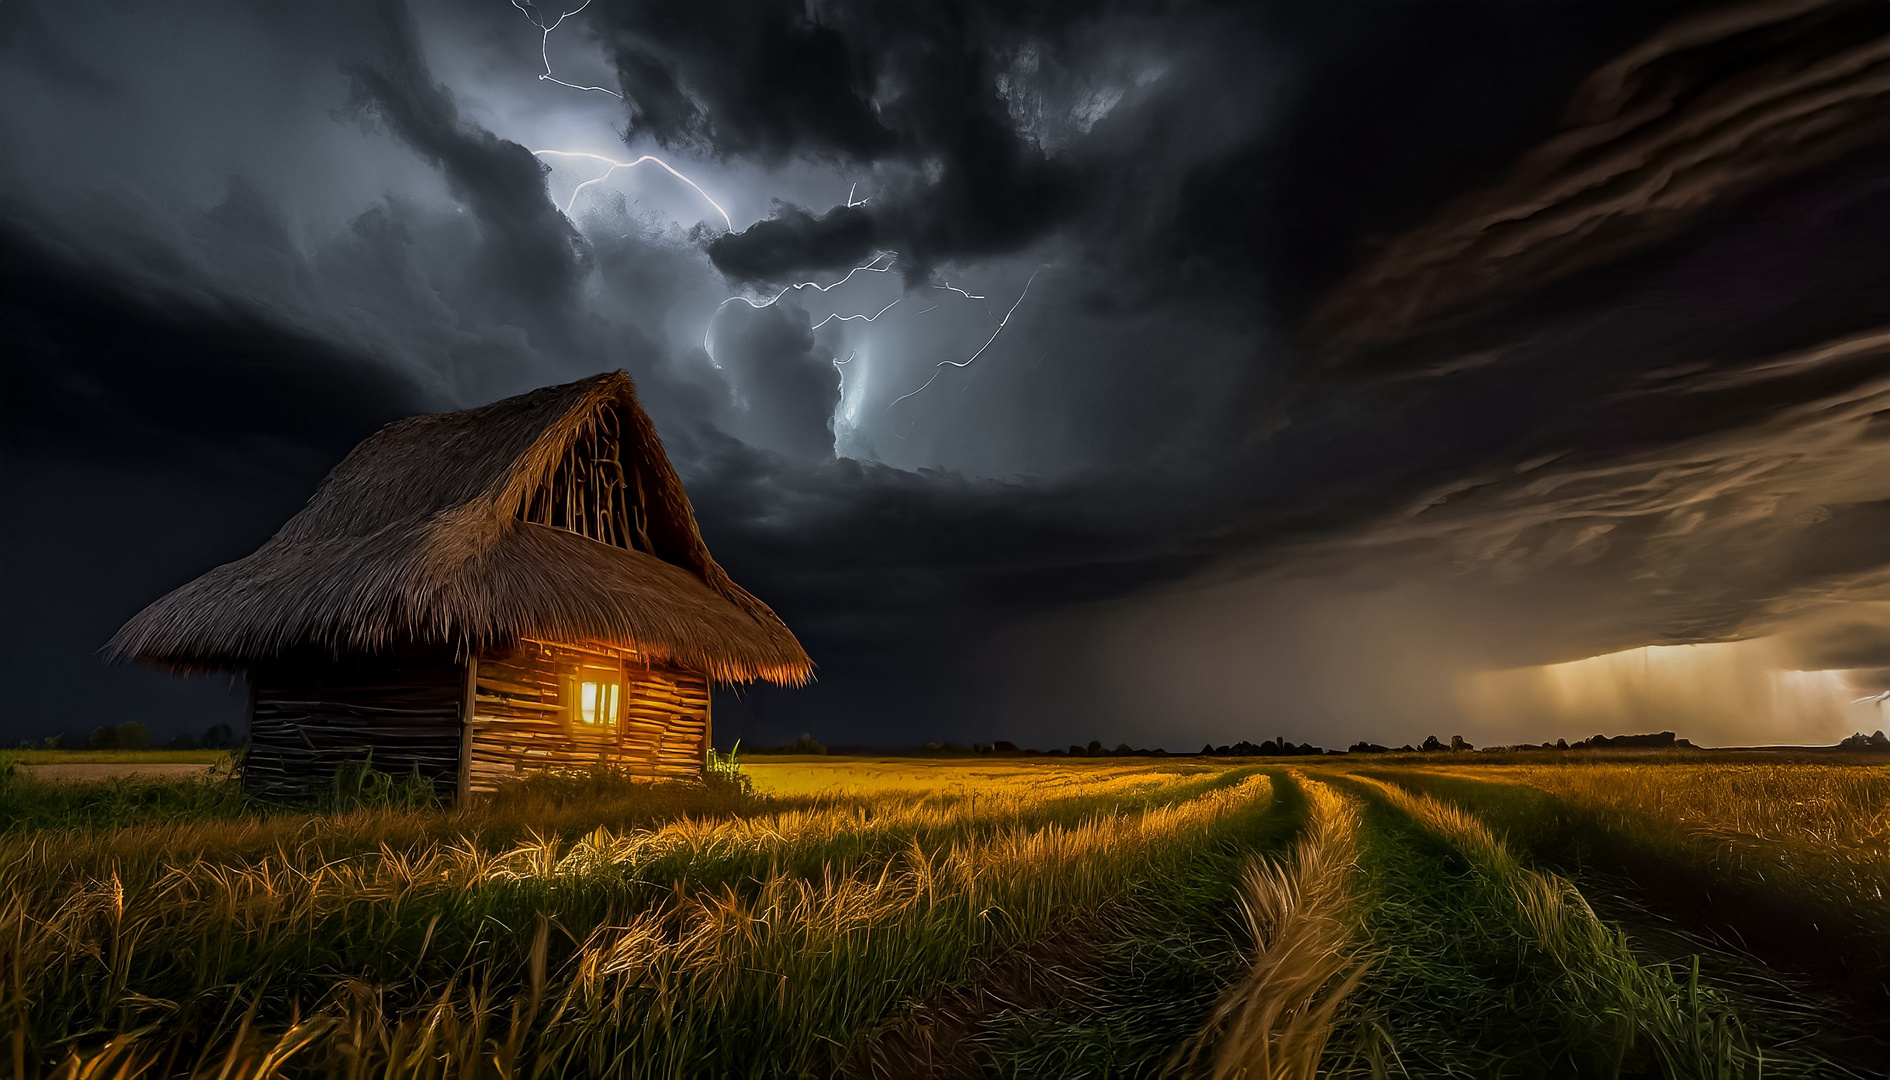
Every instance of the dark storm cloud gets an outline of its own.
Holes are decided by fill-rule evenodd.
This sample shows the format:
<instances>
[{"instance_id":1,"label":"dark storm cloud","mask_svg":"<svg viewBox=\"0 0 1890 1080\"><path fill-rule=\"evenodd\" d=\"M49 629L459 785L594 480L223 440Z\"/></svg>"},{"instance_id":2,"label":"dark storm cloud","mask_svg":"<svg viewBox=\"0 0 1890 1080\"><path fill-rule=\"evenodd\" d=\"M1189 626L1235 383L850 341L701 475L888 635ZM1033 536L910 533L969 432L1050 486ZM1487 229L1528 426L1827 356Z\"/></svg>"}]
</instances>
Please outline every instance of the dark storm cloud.
<instances>
[{"instance_id":1,"label":"dark storm cloud","mask_svg":"<svg viewBox=\"0 0 1890 1080\"><path fill-rule=\"evenodd\" d=\"M900 250L916 273L941 260L1016 251L1052 235L1081 237L1093 262L1122 272L1095 296L1099 304L1207 290L1238 295L1259 287L1296 303L1325 290L1369 233L1412 225L1411 216L1485 178L1544 129L1579 78L1635 40L1674 3L1622 7L1482 4L1267 6L946 3L889 7L829 3L774 20L841 46L852 62L805 75L837 95L856 94L875 116L872 138L847 138L781 119L802 107L792 84L769 81L775 51L798 56L792 32L721 34L712 10L648 5L603 16L605 41L616 42L635 132L701 143L736 155L765 145L746 125L771 131L766 153L846 159L875 167L874 200L856 213L872 223L877 245ZM716 261L733 278L836 266L832 232L801 211L717 240ZM657 100L673 94L732 131L639 118L638 87ZM626 72L636 63L666 74L659 88ZM1096 106L1127 94L1137 109Z\"/></svg>"},{"instance_id":2,"label":"dark storm cloud","mask_svg":"<svg viewBox=\"0 0 1890 1080\"><path fill-rule=\"evenodd\" d=\"M718 269L732 279L740 281L781 281L806 271L845 269L862 264L874 250L879 239L876 221L862 207L837 207L818 217L798 207L778 205L771 217L739 233L729 233L716 237L709 245L709 255Z\"/></svg>"},{"instance_id":3,"label":"dark storm cloud","mask_svg":"<svg viewBox=\"0 0 1890 1080\"><path fill-rule=\"evenodd\" d=\"M1324 336L1349 349L1386 344L1422 324L1499 293L1513 294L1658 241L1701 212L1761 182L1800 171L1890 131L1890 10L1880 3L1821 3L1804 0L1761 0L1708 8L1678 20L1598 70L1577 89L1561 131L1519 159L1502 184L1457 199L1428 224L1402 236L1352 274L1324 303L1314 319Z\"/></svg>"},{"instance_id":4,"label":"dark storm cloud","mask_svg":"<svg viewBox=\"0 0 1890 1080\"><path fill-rule=\"evenodd\" d=\"M991 644L1008 626L1046 611L1103 602L1177 580L1252 542L1246 530L1216 530L1194 502L1154 477L1090 477L1059 484L1005 483L931 471L911 472L854 460L782 461L719 435L702 442L671 440L686 456L685 476L704 534L722 565L769 602L807 643L818 664L818 683L788 695L756 690L762 709L733 705L729 718L771 736L816 726L843 742L894 745L955 732L960 739L1001 737L1003 704L1020 688L988 669ZM896 717L884 710L890 687L901 687Z\"/></svg>"},{"instance_id":5,"label":"dark storm cloud","mask_svg":"<svg viewBox=\"0 0 1890 1080\"><path fill-rule=\"evenodd\" d=\"M1415 226L1386 243L1326 299L1321 328L1374 363L1300 378L1208 467L1210 487L1246 490L1227 549L1377 578L1427 578L1490 600L1486 628L1454 627L1491 664L1557 661L1638 644L1712 641L1765 632L1831 603L1877 596L1890 552L1874 529L1885 487L1867 479L1880 454L1889 307L1882 254L1890 240L1890 165L1881 154L1880 10L1860 4L1769 4L1727 7L1634 32L1599 16L1566 43L1519 54L1566 81L1504 102L1484 88L1394 100L1386 70L1461 66L1451 50L1492 45L1464 28L1464 8L1430 10L1431 33L1460 36L1437 53L1394 49L1395 63L1371 63L1401 29L1396 13L1355 49L1317 60L1304 86L1332 91L1297 112L1288 126L1193 168L1158 264L1202 296L1263 288L1289 313L1341 252L1366 249L1373 223ZM1365 112L1392 137L1339 140ZM1493 188L1475 173L1439 180L1476 157L1505 179ZM1489 128L1461 154L1447 149L1481 123ZM1407 171L1399 144L1429 148ZM1333 174L1313 169L1345 158L1353 168ZM1553 18L1509 29L1545 34Z\"/></svg>"},{"instance_id":6,"label":"dark storm cloud","mask_svg":"<svg viewBox=\"0 0 1890 1080\"><path fill-rule=\"evenodd\" d=\"M1890 21L1880 5L1757 3L1712 9L1669 23L1592 74L1576 92L1562 129L1520 159L1500 185L1468 194L1367 261L1322 305L1318 323L1329 337L1392 371L1421 372L1413 391L1450 395L1466 426L1458 477L1418 502L1385 536L1444 538L1457 563L1504 580L1558 582L1620 599L1581 633L1537 639L1538 654L1710 640L1763 632L1828 602L1874 595L1890 552L1877 528L1883 490L1857 478L1881 457L1890 323L1881 253L1890 238L1890 162L1880 148L1890 73Z\"/></svg>"},{"instance_id":7,"label":"dark storm cloud","mask_svg":"<svg viewBox=\"0 0 1890 1080\"><path fill-rule=\"evenodd\" d=\"M0 396L0 449L11 455L80 461L127 470L174 467L181 457L201 469L268 469L294 462L299 472L338 456L378 426L424 407L428 400L415 385L378 361L294 331L265 311L194 299L55 247L17 218L0 224L0 354L5 356L8 392ZM219 207L226 217L244 212L226 203Z\"/></svg>"},{"instance_id":8,"label":"dark storm cloud","mask_svg":"<svg viewBox=\"0 0 1890 1080\"><path fill-rule=\"evenodd\" d=\"M1070 215L1081 192L1079 175L1020 134L999 91L998 68L1036 35L1049 39L1095 13L1089 6L1046 12L983 4L841 5L811 9L796 0L738 4L669 0L600 10L594 23L615 58L634 136L649 135L663 145L696 145L721 154L775 160L797 156L896 166L868 209L820 222L798 208L716 242L716 265L735 278L774 277L837 265L839 249L861 251L863 234L898 248L918 268L949 258L1007 253L1051 232Z\"/></svg>"},{"instance_id":9,"label":"dark storm cloud","mask_svg":"<svg viewBox=\"0 0 1890 1080\"><path fill-rule=\"evenodd\" d=\"M1878 669L1890 663L1890 613L1880 604L1854 605L1825 619L1811 620L1788 637L1798 663L1804 669ZM1869 671L1867 677L1876 682L1890 681L1885 679L1886 671Z\"/></svg>"},{"instance_id":10,"label":"dark storm cloud","mask_svg":"<svg viewBox=\"0 0 1890 1080\"><path fill-rule=\"evenodd\" d=\"M969 612L1000 616L1114 596L1185 572L1238 542L1204 540L1182 500L1164 496L1151 478L1111 484L1111 495L1121 494L1146 511L1126 516L1098 492L1095 478L1053 485L982 480L933 471L911 472L849 459L787 464L724 437L700 449L691 466L697 510L724 551L816 627L825 619L875 628L865 639L909 625L915 612ZM831 605L834 596L872 597L871 605ZM914 564L928 567L928 573L912 574Z\"/></svg>"},{"instance_id":11,"label":"dark storm cloud","mask_svg":"<svg viewBox=\"0 0 1890 1080\"><path fill-rule=\"evenodd\" d=\"M634 133L647 133L664 145L700 145L726 154L777 159L809 151L867 160L899 141L872 106L880 76L873 58L837 28L810 15L807 5L793 0L701 0L697 2L623 5L598 14L617 61Z\"/></svg>"},{"instance_id":12,"label":"dark storm cloud","mask_svg":"<svg viewBox=\"0 0 1890 1080\"><path fill-rule=\"evenodd\" d=\"M908 270L1041 246L1055 259L995 352L871 425L888 445L929 414L943 445L1021 447L1071 436L1056 478L1007 481L830 459L835 359L790 302L756 312L732 304L717 325L717 370L692 339L720 295L689 238L646 235L624 207L602 209L583 243L549 200L533 156L472 120L504 111L442 85L404 8L380 7L340 58L359 110L390 134L371 153L426 161L462 208L371 191L322 234L243 180L206 211L165 205L148 231L25 229L4 244L0 331L23 392L4 402L8 452L71 459L107 480L41 470L19 488L93 531L90 494L167 470L178 496L125 494L148 517L192 511L166 534L204 535L218 468L279 476L225 531L89 604L116 617L280 522L332 458L381 420L624 365L635 373L721 561L795 626L820 664L821 684L791 695L755 694L757 732L883 743L1011 734L978 728L1015 686L984 678L994 643L1047 617L1092 629L1176 585L1293 570L1316 600L1315 571L1383 587L1413 579L1494 597L1475 647L1520 664L1638 643L1718 639L1884 587L1885 352L1871 335L1889 333L1890 168L1866 145L1877 132L1868 52L1875 7L1744 4L1715 21L1666 21L1672 7L1459 3L1419 5L843 5L597 4L580 24L596 32L630 99L631 134L751 162L843 167L870 182L870 204L821 212L792 206L707 248L728 278L779 281L897 248ZM1290 645L1296 628L1262 591L1232 618L1164 624L1170 654L1243 657L1218 641L1232 624L1266 627L1265 647ZM1300 316L1329 292L1375 363L1328 365ZM1305 739L1305 686L1217 703L1214 723L1262 717ZM1665 170L1708 211L1596 198ZM1015 657L1073 685L1096 681L1074 631L1058 647ZM1702 158L1714 101L1769 123ZM1836 632L1803 648L1813 658L1878 656L1873 638ZM1123 737L1152 742L1194 718L1147 713ZM1365 681L1370 658L1336 654L1306 668ZM9 538L15 564L54 556ZM1083 725L1128 707L1099 695ZM1610 133L1571 154L1570 131ZM252 450L286 443L282 464Z\"/></svg>"},{"instance_id":13,"label":"dark storm cloud","mask_svg":"<svg viewBox=\"0 0 1890 1080\"><path fill-rule=\"evenodd\" d=\"M1712 226L1655 254L1543 289L1501 317L1415 339L1394 354L1405 371L1468 353L1476 365L1387 381L1418 394L1449 393L1460 418L1458 475L1421 497L1379 533L1388 540L1439 540L1459 565L1502 579L1574 582L1612 599L1608 630L1567 649L1715 640L1755 633L1823 601L1868 597L1880 587L1890 551L1881 528L1884 486L1869 479L1888 459L1880 418L1890 406L1890 300L1884 299L1881 252L1890 240L1890 158L1875 152L1764 192L1715 219ZM1436 446L1449 437L1438 430L1423 441Z\"/></svg>"},{"instance_id":14,"label":"dark storm cloud","mask_svg":"<svg viewBox=\"0 0 1890 1080\"><path fill-rule=\"evenodd\" d=\"M723 322L726 329L718 336L717 359L743 389L737 407L743 414L741 426L754 445L799 458L832 458L833 442L830 420L840 378L829 357L818 354L807 314L796 305L786 301L756 310L738 310Z\"/></svg>"},{"instance_id":15,"label":"dark storm cloud","mask_svg":"<svg viewBox=\"0 0 1890 1080\"><path fill-rule=\"evenodd\" d=\"M49 31L44 16L32 4L12 3L0 8L0 50L16 62L31 66L38 76L61 86L66 92L90 95L122 90L106 71L96 68Z\"/></svg>"},{"instance_id":16,"label":"dark storm cloud","mask_svg":"<svg viewBox=\"0 0 1890 1080\"><path fill-rule=\"evenodd\" d=\"M246 555L302 505L322 475L354 444L386 422L435 406L433 399L384 363L284 326L273 311L199 297L60 248L14 215L0 225L0 497L14 509L0 533L0 564L8 568L0 648L21 675L3 711L7 736L40 738L135 716L163 738L182 731L196 736L213 723L242 724L244 695L227 680L201 680L186 687L155 672L103 667L96 652L123 621L150 600L220 562ZM227 202L218 208L226 220L246 211Z\"/></svg>"},{"instance_id":17,"label":"dark storm cloud","mask_svg":"<svg viewBox=\"0 0 1890 1080\"><path fill-rule=\"evenodd\" d=\"M443 174L454 194L476 213L488 243L482 269L489 301L518 311L533 303L555 307L574 282L585 247L572 225L550 201L545 189L546 168L527 148L500 138L462 118L451 91L434 79L421 52L415 25L405 3L385 2L379 7L377 29L382 40L381 56L349 67L356 84L355 108L379 120Z\"/></svg>"},{"instance_id":18,"label":"dark storm cloud","mask_svg":"<svg viewBox=\"0 0 1890 1080\"><path fill-rule=\"evenodd\" d=\"M1187 289L1219 289L1263 278L1271 300L1296 320L1375 247L1416 224L1450 198L1485 185L1555 126L1572 90L1593 70L1634 45L1684 4L1681 0L1636 4L1492 4L1480 3L1256 5L1249 9L1271 51L1266 55L1291 72L1279 116L1190 167L1160 248L1161 262ZM1171 123L1216 97L1211 82L1186 99ZM1213 79L1238 86L1225 66L1209 69Z\"/></svg>"}]
</instances>

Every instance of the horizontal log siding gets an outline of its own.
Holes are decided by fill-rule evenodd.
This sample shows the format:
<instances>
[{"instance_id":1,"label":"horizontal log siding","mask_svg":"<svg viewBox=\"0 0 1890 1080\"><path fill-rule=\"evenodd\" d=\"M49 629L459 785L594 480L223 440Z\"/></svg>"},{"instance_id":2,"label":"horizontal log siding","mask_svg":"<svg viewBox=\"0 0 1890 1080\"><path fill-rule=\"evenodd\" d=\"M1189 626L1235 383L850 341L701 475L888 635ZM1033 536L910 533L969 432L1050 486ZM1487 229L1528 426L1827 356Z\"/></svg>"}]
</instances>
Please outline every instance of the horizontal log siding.
<instances>
[{"instance_id":1,"label":"horizontal log siding","mask_svg":"<svg viewBox=\"0 0 1890 1080\"><path fill-rule=\"evenodd\" d=\"M646 665L638 655L626 650L527 641L508 650L479 656L476 674L477 687L470 757L470 788L478 792L535 771L608 767L642 779L693 777L701 775L708 710L708 683L702 673L661 665ZM617 733L593 735L569 724L560 695L565 680L587 666L621 669L624 678Z\"/></svg>"},{"instance_id":2,"label":"horizontal log siding","mask_svg":"<svg viewBox=\"0 0 1890 1080\"><path fill-rule=\"evenodd\" d=\"M447 798L456 790L465 666L447 663L413 665L350 663L254 670L250 674L253 697L250 746L242 769L245 790L268 797L304 796L329 787L340 764L369 757L375 770L406 777L416 769Z\"/></svg>"}]
</instances>

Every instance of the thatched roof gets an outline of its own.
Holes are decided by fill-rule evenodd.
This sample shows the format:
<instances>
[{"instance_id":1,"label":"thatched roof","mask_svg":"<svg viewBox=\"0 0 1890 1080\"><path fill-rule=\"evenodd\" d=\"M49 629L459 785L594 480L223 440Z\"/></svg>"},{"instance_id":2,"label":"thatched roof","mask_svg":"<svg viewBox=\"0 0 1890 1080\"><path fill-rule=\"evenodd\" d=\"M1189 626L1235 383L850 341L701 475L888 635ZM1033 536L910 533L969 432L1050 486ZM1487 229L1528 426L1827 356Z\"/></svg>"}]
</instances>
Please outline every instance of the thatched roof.
<instances>
[{"instance_id":1,"label":"thatched roof","mask_svg":"<svg viewBox=\"0 0 1890 1080\"><path fill-rule=\"evenodd\" d=\"M448 645L461 655L523 639L597 642L635 649L654 659L684 664L724 681L806 682L812 665L794 636L769 608L730 580L702 542L689 501L627 374L618 371L452 413L420 416L390 424L355 448L325 479L307 506L254 554L217 568L163 597L130 620L107 645L109 655L175 669L240 668L314 648L336 655L379 652L411 645ZM519 520L521 504L558 465L579 433L603 409L616 409L626 461L635 455L654 489L646 491L653 554L609 545L563 529Z\"/></svg>"}]
</instances>

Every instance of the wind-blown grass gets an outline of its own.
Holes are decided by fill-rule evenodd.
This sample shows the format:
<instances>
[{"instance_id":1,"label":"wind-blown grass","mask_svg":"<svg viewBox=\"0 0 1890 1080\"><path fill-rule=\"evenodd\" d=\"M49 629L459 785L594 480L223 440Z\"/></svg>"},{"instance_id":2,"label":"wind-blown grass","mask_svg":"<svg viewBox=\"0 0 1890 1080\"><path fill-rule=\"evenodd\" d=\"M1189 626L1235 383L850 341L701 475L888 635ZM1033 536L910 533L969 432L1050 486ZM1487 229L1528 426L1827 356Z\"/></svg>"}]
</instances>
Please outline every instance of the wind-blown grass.
<instances>
[{"instance_id":1,"label":"wind-blown grass","mask_svg":"<svg viewBox=\"0 0 1890 1080\"><path fill-rule=\"evenodd\" d=\"M1728 997L1692 971L1641 961L1618 930L1601 922L1570 882L1523 866L1479 820L1457 808L1374 780L1353 779L1368 796L1363 858L1374 903L1367 922L1375 962L1324 1063L1331 1076L1476 1075L1730 1077L1759 1075L1760 1061ZM1763 1058L1763 1075L1817 1075L1811 1063L1781 1059L1768 1049Z\"/></svg>"},{"instance_id":2,"label":"wind-blown grass","mask_svg":"<svg viewBox=\"0 0 1890 1080\"><path fill-rule=\"evenodd\" d=\"M1508 836L1511 848L1582 883L1638 936L1684 964L1695 964L1737 1007L1753 1043L1809 1059L1821 1054L1862 1057L1881 1068L1888 1046L1870 1033L1880 1028L1882 985L1873 974L1882 970L1884 930L1875 896L1848 894L1812 874L1809 861L1783 865L1767 860L1769 844L1734 847L1638 812L1583 804L1516 781L1510 769L1493 776L1459 770L1378 772L1399 786L1459 805Z\"/></svg>"},{"instance_id":3,"label":"wind-blown grass","mask_svg":"<svg viewBox=\"0 0 1890 1080\"><path fill-rule=\"evenodd\" d=\"M1725 880L1760 889L1811 909L1826 924L1840 922L1890 951L1890 768L1802 764L1711 766L1524 768L1498 774L1550 793L1592 816L1594 825L1663 858L1676 859Z\"/></svg>"},{"instance_id":4,"label":"wind-blown grass","mask_svg":"<svg viewBox=\"0 0 1890 1080\"><path fill-rule=\"evenodd\" d=\"M1748 838L1797 845L1809 850L1868 853L1880 860L1890 855L1890 766L1736 763L1720 765L1673 764L1654 767L1626 765L1583 765L1503 769L1502 774L1584 804L1631 810L1674 823L1705 836Z\"/></svg>"},{"instance_id":5,"label":"wind-blown grass","mask_svg":"<svg viewBox=\"0 0 1890 1080\"><path fill-rule=\"evenodd\" d=\"M1618 1071L1637 1061L1652 1063L1663 1076L1726 1078L1757 1071L1760 1060L1750 1046L1733 1007L1717 992L1699 985L1697 964L1683 981L1667 965L1640 963L1622 932L1601 922L1578 890L1565 879L1524 867L1480 820L1460 808L1372 778L1362 777L1381 797L1469 858L1477 882L1506 896L1524 942L1549 963L1556 977L1539 984L1557 998L1562 1040L1573 1049L1613 1062Z\"/></svg>"},{"instance_id":6,"label":"wind-blown grass","mask_svg":"<svg viewBox=\"0 0 1890 1080\"><path fill-rule=\"evenodd\" d=\"M629 784L608 776L543 778L461 807L370 805L366 789L328 806L256 804L219 790L156 791L182 809L138 808L104 785L69 792L68 826L0 829L0 1009L19 1073L29 1077L248 1080L277 1075L385 1078L728 1075L1246 1076L1420 1076L1753 1076L1763 1044L1766 1075L1834 1075L1773 1053L1800 1050L1803 1029L1772 1024L1714 972L1648 961L1570 883L1524 862L1488 823L1556 829L1597 809L1517 783L1495 785L1375 765L1396 787L1347 776L1339 762L1297 762L1295 773L1195 761L771 763L753 770L757 783ZM1423 798L1467 785L1495 800Z\"/></svg>"},{"instance_id":7,"label":"wind-blown grass","mask_svg":"<svg viewBox=\"0 0 1890 1080\"><path fill-rule=\"evenodd\" d=\"M1359 822L1356 806L1327 786L1315 782L1306 784L1311 821L1290 865L1255 859L1245 869L1239 905L1255 950L1250 970L1224 993L1206 1024L1175 1063L1180 1075L1218 1080L1313 1080L1344 999L1362 979L1368 966L1356 956L1357 898L1352 880L1357 867Z\"/></svg>"},{"instance_id":8,"label":"wind-blown grass","mask_svg":"<svg viewBox=\"0 0 1890 1080\"><path fill-rule=\"evenodd\" d=\"M0 773L0 834L61 829L95 828L152 821L175 825L235 820L254 811L236 786L221 778L187 779L157 779L127 778L98 783L75 783L40 780L21 770Z\"/></svg>"},{"instance_id":9,"label":"wind-blown grass","mask_svg":"<svg viewBox=\"0 0 1890 1080\"><path fill-rule=\"evenodd\" d=\"M927 802L803 807L756 816L685 819L628 834L600 828L573 842L538 836L497 851L459 840L320 862L286 849L245 864L209 860L161 869L130 887L119 873L72 881L43 873L72 860L48 844L16 846L0 869L11 902L0 917L18 982L11 997L36 1003L27 1022L39 1053L127 1027L146 1027L139 1053L210 1057L238 1042L235 1018L260 1007L249 1033L288 1032L328 1024L298 1055L306 1062L377 1060L416 1031L459 1031L429 1059L465 1066L492 1058L491 1031L507 1028L513 1052L588 1074L671 1075L685 1061L781 1065L829 1071L854 1039L903 998L964 976L976 955L1029 942L1059 918L1098 907L1211 842L1226 820L1252 812L1268 785L1253 777L1173 800L1148 791L1142 807L1061 824L1067 801L980 800L979 810ZM821 986L819 996L787 994L795 986Z\"/></svg>"},{"instance_id":10,"label":"wind-blown grass","mask_svg":"<svg viewBox=\"0 0 1890 1080\"><path fill-rule=\"evenodd\" d=\"M995 973L1009 982L991 989L995 1005L976 1030L958 1032L969 1049L957 1058L983 1063L987 1071L1004 1077L1085 1076L1154 1077L1163 1072L1180 1040L1202 1025L1221 989L1240 978L1247 963L1236 917L1242 868L1258 854L1280 850L1302 831L1307 812L1301 784L1275 773L1272 797L1264 814L1245 814L1170 874L1151 879L1109 910L1108 918L1060 928L1043 956L1002 957L999 962L1026 961L1027 980L1020 989L1014 970ZM913 1075L909 1061L905 1070L881 1073L887 1077ZM964 1075L948 1070L936 1075Z\"/></svg>"}]
</instances>

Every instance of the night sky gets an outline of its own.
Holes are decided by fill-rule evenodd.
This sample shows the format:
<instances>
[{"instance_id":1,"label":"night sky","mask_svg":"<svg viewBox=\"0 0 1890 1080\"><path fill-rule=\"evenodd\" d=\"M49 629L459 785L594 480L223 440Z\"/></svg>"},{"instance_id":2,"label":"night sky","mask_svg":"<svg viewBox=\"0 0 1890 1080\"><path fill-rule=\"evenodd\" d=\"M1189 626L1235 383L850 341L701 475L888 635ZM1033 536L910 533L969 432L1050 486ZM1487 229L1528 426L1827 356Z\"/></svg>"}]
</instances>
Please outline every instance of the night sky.
<instances>
[{"instance_id":1,"label":"night sky","mask_svg":"<svg viewBox=\"0 0 1890 1080\"><path fill-rule=\"evenodd\" d=\"M1480 744L1671 728L1704 743L1823 742L1884 725L1866 696L1890 687L1890 4L1290 0L1241 4L596 0L577 13L510 3L0 3L0 741L142 719L161 737L241 719L242 683L104 666L96 650L138 608L268 538L351 446L384 423L619 368L630 372L689 490L711 551L795 630L819 666L814 687L718 696L718 736L897 746L936 740L1196 746L1279 735L1331 745L1461 733Z\"/></svg>"}]
</instances>

